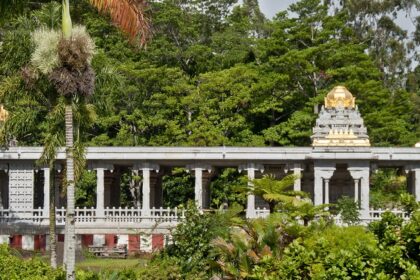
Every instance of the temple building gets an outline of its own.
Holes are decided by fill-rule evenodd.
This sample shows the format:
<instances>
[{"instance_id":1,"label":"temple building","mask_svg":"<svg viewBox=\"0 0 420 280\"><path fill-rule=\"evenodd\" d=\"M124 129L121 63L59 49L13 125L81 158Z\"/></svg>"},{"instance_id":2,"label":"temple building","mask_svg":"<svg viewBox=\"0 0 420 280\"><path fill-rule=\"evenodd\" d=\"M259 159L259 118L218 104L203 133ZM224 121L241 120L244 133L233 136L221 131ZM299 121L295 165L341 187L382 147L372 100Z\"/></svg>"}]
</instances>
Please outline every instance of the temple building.
<instances>
[{"instance_id":1,"label":"temple building","mask_svg":"<svg viewBox=\"0 0 420 280\"><path fill-rule=\"evenodd\" d=\"M313 129L312 142L313 140L312 146L317 147L325 146L326 147L340 146L355 147L369 147L370 145L369 139L366 128L357 106L355 103L355 99L351 93L343 86L337 86L325 96L325 104L321 109L319 116Z\"/></svg>"},{"instance_id":2,"label":"temple building","mask_svg":"<svg viewBox=\"0 0 420 280\"><path fill-rule=\"evenodd\" d=\"M95 207L76 209L76 230L81 246L106 244L106 246L125 245L132 251L151 251L163 246L170 236L171 229L184 218L184 211L176 208L163 208L162 176L170 176L174 168L184 168L194 176L194 183L191 187L197 207L203 210L209 208L211 195L211 183L224 168L235 168L251 180L270 173L280 178L293 173L300 179L294 181L293 190L308 192L315 205L334 203L342 196L351 197L360 207L360 219L365 224L380 218L381 211L370 207L370 175L380 168L397 168L407 177L407 190L420 202L420 147L371 147L367 130L357 106L355 97L343 86L337 86L328 93L313 130L312 147L87 147L86 152L87 169L96 175ZM45 250L49 224L50 184L57 186L55 200L57 207L55 211L57 228L61 241L65 222L65 199L59 195L64 183L65 149L58 150L54 174L48 166L41 167L36 164L42 153L43 147L16 147L0 150L0 243L8 243L15 248ZM142 182L138 189L142 196L136 197L135 207L121 207L121 180L123 172L134 172L142 177ZM264 216L268 210L262 200L250 193L247 198L246 217L253 218ZM0 119L6 119L9 114L0 107Z\"/></svg>"}]
</instances>

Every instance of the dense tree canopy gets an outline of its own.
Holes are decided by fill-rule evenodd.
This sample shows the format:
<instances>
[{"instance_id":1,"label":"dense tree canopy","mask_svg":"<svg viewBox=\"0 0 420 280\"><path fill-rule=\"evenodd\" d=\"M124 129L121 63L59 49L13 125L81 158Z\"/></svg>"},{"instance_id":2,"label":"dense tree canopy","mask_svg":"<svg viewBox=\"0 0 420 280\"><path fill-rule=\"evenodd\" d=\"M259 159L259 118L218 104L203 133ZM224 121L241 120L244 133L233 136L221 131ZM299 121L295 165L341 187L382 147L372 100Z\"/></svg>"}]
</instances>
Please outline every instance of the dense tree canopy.
<instances>
[{"instance_id":1,"label":"dense tree canopy","mask_svg":"<svg viewBox=\"0 0 420 280\"><path fill-rule=\"evenodd\" d=\"M86 25L98 49L92 63L97 76L96 91L90 102L88 118L81 122L83 141L89 145L174 145L305 146L310 144L311 131L316 115L313 111L314 105L321 104L324 96L335 84L345 84L355 96L368 128L372 144L380 146L394 145L411 146L420 139L418 69L414 70L416 39L392 22L397 13L408 13L418 5L417 1L387 1L382 6L358 5L359 1L334 1L302 0L291 6L288 12L279 13L273 20L266 19L259 9L256 1L244 1L244 5L236 5L234 0L212 1L149 1L148 11L153 19L152 26L153 38L145 49L134 48L107 19L92 8L87 1L81 1L72 7L75 21ZM51 110L53 104L47 101L53 89L47 81L39 80L32 84L31 75L37 75L26 70L33 48L30 38L32 30L38 27L55 27L59 25L60 11L59 3L44 3L32 3L22 16L1 25L0 42L0 100L11 113L10 124L15 138L23 145L41 145L62 122ZM3 135L3 140L9 140L13 135Z\"/></svg>"}]
</instances>

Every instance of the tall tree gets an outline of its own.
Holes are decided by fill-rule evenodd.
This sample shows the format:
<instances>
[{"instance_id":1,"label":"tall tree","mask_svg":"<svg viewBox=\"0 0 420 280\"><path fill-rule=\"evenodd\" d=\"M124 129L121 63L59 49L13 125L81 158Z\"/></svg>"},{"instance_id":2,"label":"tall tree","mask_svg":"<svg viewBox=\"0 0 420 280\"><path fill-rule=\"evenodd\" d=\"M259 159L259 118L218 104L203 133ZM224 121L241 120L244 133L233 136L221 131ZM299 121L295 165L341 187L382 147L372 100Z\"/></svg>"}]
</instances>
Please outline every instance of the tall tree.
<instances>
[{"instance_id":1,"label":"tall tree","mask_svg":"<svg viewBox=\"0 0 420 280\"><path fill-rule=\"evenodd\" d=\"M63 16L62 19L62 26L63 38L59 45L58 51L62 64L62 68L57 71L58 76L54 77L54 73L51 79L57 89L57 91L66 97L65 114L65 120L66 166L67 201L66 224L66 238L67 242L66 251L66 271L67 279L75 279L75 248L76 244L75 225L75 192L74 159L73 155L74 151L73 120L73 100L87 96L93 93L94 74L89 65L91 53L89 53L89 47L85 38L81 37L74 37L72 33L72 21L71 21L69 0L63 0L62 5ZM149 26L144 13L144 6L145 2L142 0L135 1L91 0L89 1L100 10L109 12L112 19L123 30L129 34L132 39L139 35L139 42L141 45L145 43L147 38Z\"/></svg>"}]
</instances>

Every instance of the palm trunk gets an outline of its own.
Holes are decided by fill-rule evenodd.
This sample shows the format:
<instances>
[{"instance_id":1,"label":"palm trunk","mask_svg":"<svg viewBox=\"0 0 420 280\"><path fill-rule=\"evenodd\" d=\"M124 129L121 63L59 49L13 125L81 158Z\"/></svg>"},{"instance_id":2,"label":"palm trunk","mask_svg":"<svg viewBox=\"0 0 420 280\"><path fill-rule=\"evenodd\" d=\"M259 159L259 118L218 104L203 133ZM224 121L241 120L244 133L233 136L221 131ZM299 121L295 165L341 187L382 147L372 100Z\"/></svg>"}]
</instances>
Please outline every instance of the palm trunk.
<instances>
[{"instance_id":1,"label":"palm trunk","mask_svg":"<svg viewBox=\"0 0 420 280\"><path fill-rule=\"evenodd\" d=\"M73 143L73 115L71 101L70 104L66 104L65 109L65 136L66 146L66 173L67 195L66 230L65 240L67 240L65 249L66 253L66 279L71 280L75 279L75 248L76 244L75 227L75 185L74 172Z\"/></svg>"},{"instance_id":2,"label":"palm trunk","mask_svg":"<svg viewBox=\"0 0 420 280\"><path fill-rule=\"evenodd\" d=\"M55 179L54 181L55 175L55 171L54 167L49 169L50 174L50 178L54 178L50 181L50 191L49 220L49 224L50 246L50 261L51 267L56 268L57 268L57 256L56 247L57 249L56 242L56 214L55 207L56 209L55 198Z\"/></svg>"}]
</instances>

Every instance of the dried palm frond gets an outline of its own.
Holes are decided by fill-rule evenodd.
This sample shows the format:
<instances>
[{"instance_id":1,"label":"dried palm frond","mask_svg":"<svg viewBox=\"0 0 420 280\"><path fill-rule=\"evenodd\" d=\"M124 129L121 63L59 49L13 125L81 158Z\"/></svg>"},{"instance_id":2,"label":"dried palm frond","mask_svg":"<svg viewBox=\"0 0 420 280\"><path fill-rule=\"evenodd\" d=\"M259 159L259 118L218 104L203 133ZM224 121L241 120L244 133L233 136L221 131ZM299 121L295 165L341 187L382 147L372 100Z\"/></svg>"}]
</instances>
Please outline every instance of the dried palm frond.
<instances>
[{"instance_id":1,"label":"dried palm frond","mask_svg":"<svg viewBox=\"0 0 420 280\"><path fill-rule=\"evenodd\" d=\"M96 7L99 11L110 15L113 22L122 30L127 33L132 41L138 38L140 46L144 46L149 38L150 32L150 22L146 15L145 11L147 5L145 0L89 0L92 5Z\"/></svg>"},{"instance_id":2,"label":"dried palm frond","mask_svg":"<svg viewBox=\"0 0 420 280\"><path fill-rule=\"evenodd\" d=\"M70 69L81 70L85 69L87 65L90 65L93 56L95 52L95 45L93 41L87 32L84 26L77 25L73 28L72 35L70 39L63 38L59 41L58 46L58 55L62 65L63 66Z\"/></svg>"},{"instance_id":3,"label":"dried palm frond","mask_svg":"<svg viewBox=\"0 0 420 280\"><path fill-rule=\"evenodd\" d=\"M92 95L94 90L95 74L93 70L89 65L83 71L71 70L65 67L56 68L49 76L49 79L56 89L60 94L66 97L71 97L75 95L80 95L86 97Z\"/></svg>"}]
</instances>

